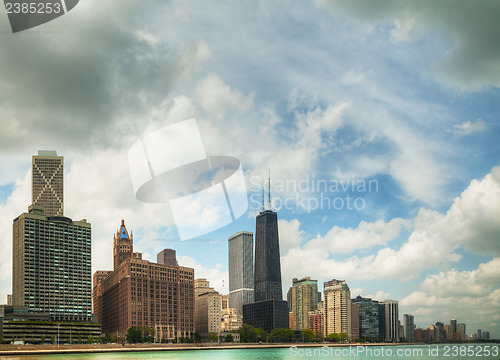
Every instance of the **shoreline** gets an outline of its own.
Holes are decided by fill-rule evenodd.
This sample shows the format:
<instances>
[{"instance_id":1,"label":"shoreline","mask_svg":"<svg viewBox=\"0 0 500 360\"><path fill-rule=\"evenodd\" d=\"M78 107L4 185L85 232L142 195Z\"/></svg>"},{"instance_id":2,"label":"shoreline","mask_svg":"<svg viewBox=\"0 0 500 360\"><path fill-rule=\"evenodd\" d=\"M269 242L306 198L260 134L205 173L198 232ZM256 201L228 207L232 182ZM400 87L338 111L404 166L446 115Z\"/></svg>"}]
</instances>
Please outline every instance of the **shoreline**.
<instances>
[{"instance_id":1,"label":"shoreline","mask_svg":"<svg viewBox=\"0 0 500 360\"><path fill-rule=\"evenodd\" d=\"M175 351L210 350L264 349L274 348L307 347L322 347L326 346L331 347L368 346L387 346L410 345L426 345L423 343L348 343L344 344L332 343L267 343L259 344L255 343L231 344L156 344L127 344L123 346L120 344L100 344L90 345L84 344L60 345L59 348L55 345L0 345L0 356L42 355L63 354L98 353L133 352L160 351Z\"/></svg>"}]
</instances>

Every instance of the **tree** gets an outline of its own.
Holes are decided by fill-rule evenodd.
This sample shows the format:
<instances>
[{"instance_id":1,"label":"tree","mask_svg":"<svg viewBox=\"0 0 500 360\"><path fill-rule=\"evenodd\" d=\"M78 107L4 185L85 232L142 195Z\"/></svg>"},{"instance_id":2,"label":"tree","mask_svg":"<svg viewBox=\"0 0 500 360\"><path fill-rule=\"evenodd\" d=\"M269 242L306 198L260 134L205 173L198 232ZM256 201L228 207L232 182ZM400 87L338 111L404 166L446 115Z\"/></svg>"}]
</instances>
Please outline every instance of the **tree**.
<instances>
[{"instance_id":1,"label":"tree","mask_svg":"<svg viewBox=\"0 0 500 360\"><path fill-rule=\"evenodd\" d=\"M267 339L267 334L263 328L257 328L256 330L257 340L265 342Z\"/></svg>"},{"instance_id":2,"label":"tree","mask_svg":"<svg viewBox=\"0 0 500 360\"><path fill-rule=\"evenodd\" d=\"M127 334L126 338L127 342L132 343L142 343L143 341L142 333L139 329L135 327L132 327L127 330Z\"/></svg>"},{"instance_id":3,"label":"tree","mask_svg":"<svg viewBox=\"0 0 500 360\"><path fill-rule=\"evenodd\" d=\"M344 332L341 332L339 335L340 341L342 342L346 342L349 338L348 334Z\"/></svg>"},{"instance_id":4,"label":"tree","mask_svg":"<svg viewBox=\"0 0 500 360\"><path fill-rule=\"evenodd\" d=\"M333 342L339 342L340 340L340 335L336 333L332 333L327 336L327 340Z\"/></svg>"},{"instance_id":5,"label":"tree","mask_svg":"<svg viewBox=\"0 0 500 360\"><path fill-rule=\"evenodd\" d=\"M257 333L256 329L252 326L248 324L243 324L238 330L240 337L241 342L255 342L257 338Z\"/></svg>"},{"instance_id":6,"label":"tree","mask_svg":"<svg viewBox=\"0 0 500 360\"><path fill-rule=\"evenodd\" d=\"M218 334L216 332L212 332L208 334L208 340L212 342L218 341Z\"/></svg>"},{"instance_id":7,"label":"tree","mask_svg":"<svg viewBox=\"0 0 500 360\"><path fill-rule=\"evenodd\" d=\"M93 339L95 338L89 337L87 340L87 344L93 344L95 340Z\"/></svg>"},{"instance_id":8,"label":"tree","mask_svg":"<svg viewBox=\"0 0 500 360\"><path fill-rule=\"evenodd\" d=\"M316 333L315 331L315 340L319 342L323 341L324 337L322 332L321 331L317 331Z\"/></svg>"},{"instance_id":9,"label":"tree","mask_svg":"<svg viewBox=\"0 0 500 360\"><path fill-rule=\"evenodd\" d=\"M55 340L55 336L51 336L51 343L54 344Z\"/></svg>"},{"instance_id":10,"label":"tree","mask_svg":"<svg viewBox=\"0 0 500 360\"><path fill-rule=\"evenodd\" d=\"M234 342L233 341L234 339L232 334L227 334L225 338L225 342L228 343Z\"/></svg>"},{"instance_id":11,"label":"tree","mask_svg":"<svg viewBox=\"0 0 500 360\"><path fill-rule=\"evenodd\" d=\"M199 343L201 340L201 336L198 332L194 332L193 337L194 337L194 341L197 343Z\"/></svg>"},{"instance_id":12,"label":"tree","mask_svg":"<svg viewBox=\"0 0 500 360\"><path fill-rule=\"evenodd\" d=\"M291 341L294 336L294 331L289 329L281 328L277 328L272 330L269 337L274 341L278 341L282 342L286 341L291 342Z\"/></svg>"},{"instance_id":13,"label":"tree","mask_svg":"<svg viewBox=\"0 0 500 360\"><path fill-rule=\"evenodd\" d=\"M4 337L2 336L0 336L0 344L3 344L4 340Z\"/></svg>"},{"instance_id":14,"label":"tree","mask_svg":"<svg viewBox=\"0 0 500 360\"><path fill-rule=\"evenodd\" d=\"M104 336L102 339L102 343L107 344L105 343L110 343L112 340L111 335L109 331L105 331Z\"/></svg>"},{"instance_id":15,"label":"tree","mask_svg":"<svg viewBox=\"0 0 500 360\"><path fill-rule=\"evenodd\" d=\"M314 340L315 336L315 332L309 329L303 329L301 334L301 338L302 338L304 342L311 342Z\"/></svg>"}]
</instances>

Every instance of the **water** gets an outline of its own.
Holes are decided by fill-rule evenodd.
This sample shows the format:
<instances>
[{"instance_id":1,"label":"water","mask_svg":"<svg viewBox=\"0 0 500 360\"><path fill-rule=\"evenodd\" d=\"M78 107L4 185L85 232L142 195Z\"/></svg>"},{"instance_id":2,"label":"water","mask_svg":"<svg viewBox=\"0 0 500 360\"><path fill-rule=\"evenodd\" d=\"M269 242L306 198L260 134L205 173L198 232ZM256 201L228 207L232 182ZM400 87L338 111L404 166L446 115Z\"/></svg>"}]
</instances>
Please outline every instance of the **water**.
<instances>
[{"instance_id":1,"label":"water","mask_svg":"<svg viewBox=\"0 0 500 360\"><path fill-rule=\"evenodd\" d=\"M296 348L286 348L206 350L156 351L117 353L75 354L67 354L36 356L4 356L0 355L0 359L39 360L120 360L145 359L168 360L279 360L304 359L377 359L387 358L396 359L417 359L428 360L451 359L455 360L466 359L500 359L500 344L451 344L444 345L367 346Z\"/></svg>"}]
</instances>

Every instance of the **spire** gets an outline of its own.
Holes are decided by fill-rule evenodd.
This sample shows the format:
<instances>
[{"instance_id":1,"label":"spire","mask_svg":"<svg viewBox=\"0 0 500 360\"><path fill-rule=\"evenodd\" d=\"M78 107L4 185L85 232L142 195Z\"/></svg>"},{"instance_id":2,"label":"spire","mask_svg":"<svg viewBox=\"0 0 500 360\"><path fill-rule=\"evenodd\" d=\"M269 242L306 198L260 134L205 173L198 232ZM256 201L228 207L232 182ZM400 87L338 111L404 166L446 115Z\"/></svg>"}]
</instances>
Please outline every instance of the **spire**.
<instances>
[{"instance_id":1,"label":"spire","mask_svg":"<svg viewBox=\"0 0 500 360\"><path fill-rule=\"evenodd\" d=\"M270 169L267 170L269 171L268 174L269 174L268 179L268 204L269 210L272 210L271 205L271 186L270 173Z\"/></svg>"},{"instance_id":2,"label":"spire","mask_svg":"<svg viewBox=\"0 0 500 360\"><path fill-rule=\"evenodd\" d=\"M266 211L265 210L265 203L264 205L265 200L263 199L265 199L264 188L264 180L262 180L262 212Z\"/></svg>"}]
</instances>

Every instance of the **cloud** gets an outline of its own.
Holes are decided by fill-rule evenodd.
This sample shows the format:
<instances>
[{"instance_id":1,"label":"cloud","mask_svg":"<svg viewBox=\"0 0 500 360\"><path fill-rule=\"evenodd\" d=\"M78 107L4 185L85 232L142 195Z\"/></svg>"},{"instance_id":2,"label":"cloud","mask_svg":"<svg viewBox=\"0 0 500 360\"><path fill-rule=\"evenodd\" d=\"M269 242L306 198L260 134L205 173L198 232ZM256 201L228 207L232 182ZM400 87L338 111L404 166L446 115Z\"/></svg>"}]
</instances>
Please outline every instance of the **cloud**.
<instances>
[{"instance_id":1,"label":"cloud","mask_svg":"<svg viewBox=\"0 0 500 360\"><path fill-rule=\"evenodd\" d=\"M329 230L325 236L318 236L288 251L282 258L282 264L284 276L291 278L306 274L318 278L328 278L332 277L347 278L354 280L387 279L414 280L424 270L445 268L450 264L458 262L462 256L455 251L464 244L466 249L475 253L500 256L500 248L498 238L500 231L500 220L496 214L500 213L500 167L496 167L481 180L473 180L467 189L455 200L446 214L422 208L414 219L408 220L396 218L387 223L381 220L370 223L361 221L356 229L336 226ZM404 229L412 232L399 248L388 246L391 240L400 235ZM367 249L378 245L385 246L376 252L365 256L359 256L359 250ZM300 226L287 229L295 232L295 236L304 236L300 233ZM337 258L340 253L350 254L350 257Z\"/></svg>"},{"instance_id":2,"label":"cloud","mask_svg":"<svg viewBox=\"0 0 500 360\"><path fill-rule=\"evenodd\" d=\"M406 219L396 218L386 223L382 219L369 223L362 220L356 229L349 228L345 229L335 225L324 237L319 236L307 243L307 247L312 248L317 247L327 249L332 253L348 253L362 249L368 249L378 245L387 245L387 243L394 239L406 228L412 223Z\"/></svg>"},{"instance_id":3,"label":"cloud","mask_svg":"<svg viewBox=\"0 0 500 360\"><path fill-rule=\"evenodd\" d=\"M453 269L435 274L428 275L418 288L400 301L400 305L405 311L415 315L417 323L425 327L437 321L447 322L450 318L456 318L460 322L465 322L468 329L479 329L487 330L495 334L500 333L500 290L497 286L500 282L500 258L497 257L486 263L481 263L476 270L468 271L458 271ZM489 324L492 328L484 328Z\"/></svg>"},{"instance_id":4,"label":"cloud","mask_svg":"<svg viewBox=\"0 0 500 360\"><path fill-rule=\"evenodd\" d=\"M213 268L208 268L191 257L185 256L178 256L177 258L179 265L194 268L195 270L195 279L202 278L206 278L209 282L211 287L218 291L222 294L229 294L228 272L222 264L218 264Z\"/></svg>"},{"instance_id":5,"label":"cloud","mask_svg":"<svg viewBox=\"0 0 500 360\"><path fill-rule=\"evenodd\" d=\"M460 124L454 124L453 127L455 134L462 136L468 135L475 132L482 131L486 129L486 125L484 121L485 120L479 119L475 121L467 121Z\"/></svg>"},{"instance_id":6,"label":"cloud","mask_svg":"<svg viewBox=\"0 0 500 360\"><path fill-rule=\"evenodd\" d=\"M317 0L316 3L331 8L332 12L336 14L343 12L353 15L363 21L387 24L393 22L393 28L391 32L396 41L410 41L419 37L413 37L411 33L418 32L428 36L433 36L438 32L443 33L449 44L449 50L439 59L434 63L433 70L437 78L464 90L477 90L482 86L489 85L500 86L500 46L496 35L500 32L500 23L496 20L500 11L500 3L493 0L482 0L471 2L467 0L446 0L434 2L424 2L413 0L403 2L391 0L385 0L367 1Z\"/></svg>"},{"instance_id":7,"label":"cloud","mask_svg":"<svg viewBox=\"0 0 500 360\"><path fill-rule=\"evenodd\" d=\"M280 244L280 252L283 254L287 252L290 249L300 246L303 240L304 231L299 229L301 224L299 220L295 219L288 221L283 219L279 219L278 224Z\"/></svg>"},{"instance_id":8,"label":"cloud","mask_svg":"<svg viewBox=\"0 0 500 360\"><path fill-rule=\"evenodd\" d=\"M153 9L128 0L102 2L91 0L79 6L75 13L56 21L43 25L44 31L40 28L19 36L3 36L0 57L0 75L3 84L0 88L0 113L9 120L5 122L0 138L3 145L0 151L24 149L36 136L38 145L49 148L78 148L83 151L90 147L104 147L119 143L121 137L130 133L143 131L142 120L149 109L161 103L170 93L178 80L190 78L209 57L210 52L207 45L199 41L184 44L174 49L170 48L146 26L138 28L134 25L137 19Z\"/></svg>"}]
</instances>

